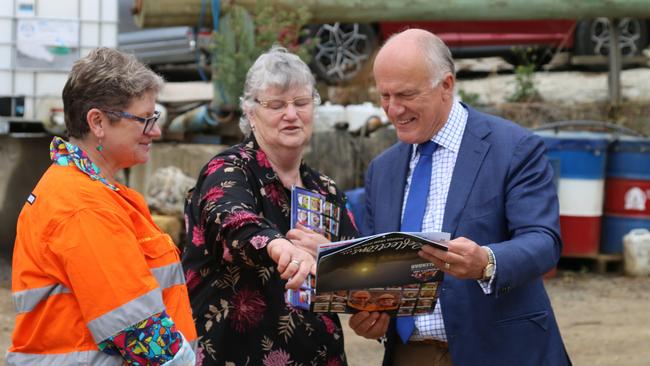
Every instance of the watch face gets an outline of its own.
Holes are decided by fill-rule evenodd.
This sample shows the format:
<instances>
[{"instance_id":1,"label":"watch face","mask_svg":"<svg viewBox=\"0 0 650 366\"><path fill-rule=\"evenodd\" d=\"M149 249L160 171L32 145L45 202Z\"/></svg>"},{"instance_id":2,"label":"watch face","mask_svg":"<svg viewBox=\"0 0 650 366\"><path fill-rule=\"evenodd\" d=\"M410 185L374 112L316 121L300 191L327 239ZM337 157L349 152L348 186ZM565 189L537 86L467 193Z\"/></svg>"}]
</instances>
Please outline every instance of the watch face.
<instances>
[{"instance_id":1,"label":"watch face","mask_svg":"<svg viewBox=\"0 0 650 366\"><path fill-rule=\"evenodd\" d=\"M493 263L489 263L485 268L483 274L483 278L485 279L489 279L493 276L494 272L494 265Z\"/></svg>"}]
</instances>

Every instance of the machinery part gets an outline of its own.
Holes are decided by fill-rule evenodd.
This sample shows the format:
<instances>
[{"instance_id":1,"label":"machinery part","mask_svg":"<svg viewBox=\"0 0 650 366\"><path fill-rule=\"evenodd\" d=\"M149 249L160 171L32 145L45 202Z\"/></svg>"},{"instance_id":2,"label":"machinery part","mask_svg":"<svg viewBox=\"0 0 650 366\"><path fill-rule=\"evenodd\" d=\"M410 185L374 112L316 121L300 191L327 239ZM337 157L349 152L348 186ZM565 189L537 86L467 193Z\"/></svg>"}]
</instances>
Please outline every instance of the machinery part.
<instances>
[{"instance_id":1,"label":"machinery part","mask_svg":"<svg viewBox=\"0 0 650 366\"><path fill-rule=\"evenodd\" d=\"M323 80L331 84L335 84L350 80L358 74L377 46L377 35L375 30L370 24L354 23L336 23L310 26L310 33L317 41L311 65L315 73Z\"/></svg>"},{"instance_id":2,"label":"machinery part","mask_svg":"<svg viewBox=\"0 0 650 366\"><path fill-rule=\"evenodd\" d=\"M579 55L608 55L610 46L609 35L610 26L608 18L597 18L590 20L580 21L576 28L575 39L575 53ZM620 20L619 30L621 35L619 39L622 56L636 56L641 54L644 48L648 47L648 29L646 21L632 18L624 18Z\"/></svg>"}]
</instances>

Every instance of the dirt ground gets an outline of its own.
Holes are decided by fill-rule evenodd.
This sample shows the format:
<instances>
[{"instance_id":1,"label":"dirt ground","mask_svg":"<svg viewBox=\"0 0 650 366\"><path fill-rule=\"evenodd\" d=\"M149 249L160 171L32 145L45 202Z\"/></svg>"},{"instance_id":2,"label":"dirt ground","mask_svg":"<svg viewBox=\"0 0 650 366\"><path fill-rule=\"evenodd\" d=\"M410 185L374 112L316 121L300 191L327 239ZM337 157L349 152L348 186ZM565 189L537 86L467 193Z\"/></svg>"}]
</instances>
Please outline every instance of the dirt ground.
<instances>
[{"instance_id":1,"label":"dirt ground","mask_svg":"<svg viewBox=\"0 0 650 366\"><path fill-rule=\"evenodd\" d=\"M634 278L617 275L597 275L590 273L562 272L545 282L552 302L569 355L576 366L587 365L595 366L600 365L638 366L650 364L650 305L650 278ZM350 365L380 365L383 349L373 341L367 341L347 331L346 347Z\"/></svg>"},{"instance_id":2,"label":"dirt ground","mask_svg":"<svg viewBox=\"0 0 650 366\"><path fill-rule=\"evenodd\" d=\"M650 284L650 278L633 278L616 275L598 275L590 273L559 271L555 278L547 279L546 286L551 297L565 343L574 365L585 365L596 366L600 365L643 366L650 364ZM384 349L376 342L363 339L353 334L349 329L345 329L346 347L350 366L373 365L380 365ZM0 349L3 353L8 348L14 321L14 312L7 277L3 276L0 288ZM4 366L4 360L0 359L0 366ZM343 318L343 323L347 324L347 318Z\"/></svg>"}]
</instances>

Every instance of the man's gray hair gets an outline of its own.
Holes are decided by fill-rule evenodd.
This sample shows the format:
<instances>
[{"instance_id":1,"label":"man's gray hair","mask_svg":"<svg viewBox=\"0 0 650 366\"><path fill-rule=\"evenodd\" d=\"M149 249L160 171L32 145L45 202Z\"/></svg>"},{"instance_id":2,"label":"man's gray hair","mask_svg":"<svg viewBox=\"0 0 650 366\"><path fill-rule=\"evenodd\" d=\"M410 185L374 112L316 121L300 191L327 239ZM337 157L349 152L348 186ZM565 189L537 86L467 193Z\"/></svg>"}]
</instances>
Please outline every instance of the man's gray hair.
<instances>
[{"instance_id":1,"label":"man's gray hair","mask_svg":"<svg viewBox=\"0 0 650 366\"><path fill-rule=\"evenodd\" d=\"M244 113L242 113L239 124L241 130L245 136L249 136L251 132L251 126L247 114L252 112L256 108L258 104L256 100L259 94L271 87L277 88L282 91L286 91L293 88L308 87L312 89L312 93L318 105L320 98L315 88L315 80L308 66L296 55L291 53L285 48L280 46L274 45L269 50L258 57L247 73L243 94L240 98L240 107Z\"/></svg>"},{"instance_id":2,"label":"man's gray hair","mask_svg":"<svg viewBox=\"0 0 650 366\"><path fill-rule=\"evenodd\" d=\"M449 72L455 79L455 68L452 55L450 50L444 42L438 37L432 34L432 36L425 36L417 38L417 43L422 47L422 51L427 61L427 62L434 87L443 77L445 73Z\"/></svg>"}]
</instances>

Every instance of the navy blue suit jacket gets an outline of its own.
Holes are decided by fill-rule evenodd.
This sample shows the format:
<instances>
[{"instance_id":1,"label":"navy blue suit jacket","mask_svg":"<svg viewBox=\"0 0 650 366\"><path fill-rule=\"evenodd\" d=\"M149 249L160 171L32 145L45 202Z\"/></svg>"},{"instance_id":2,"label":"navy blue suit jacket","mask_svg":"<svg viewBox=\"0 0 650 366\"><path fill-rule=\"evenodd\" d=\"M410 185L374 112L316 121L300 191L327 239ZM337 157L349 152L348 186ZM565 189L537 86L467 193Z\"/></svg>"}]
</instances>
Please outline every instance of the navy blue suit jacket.
<instances>
[{"instance_id":1,"label":"navy blue suit jacket","mask_svg":"<svg viewBox=\"0 0 650 366\"><path fill-rule=\"evenodd\" d=\"M447 274L442 285L440 299L453 365L561 365L570 364L542 279L543 274L555 267L560 255L559 210L552 169L545 156L545 148L540 138L512 122L482 113L463 105L470 112L448 193L442 230L450 233L452 238L463 236L481 245L488 245L494 252L497 264L494 292L486 296L476 280L461 280ZM373 160L366 173L366 214L361 233L368 235L399 230L402 204L412 146L399 142ZM394 342L399 341L391 320L384 364L391 365Z\"/></svg>"}]
</instances>

